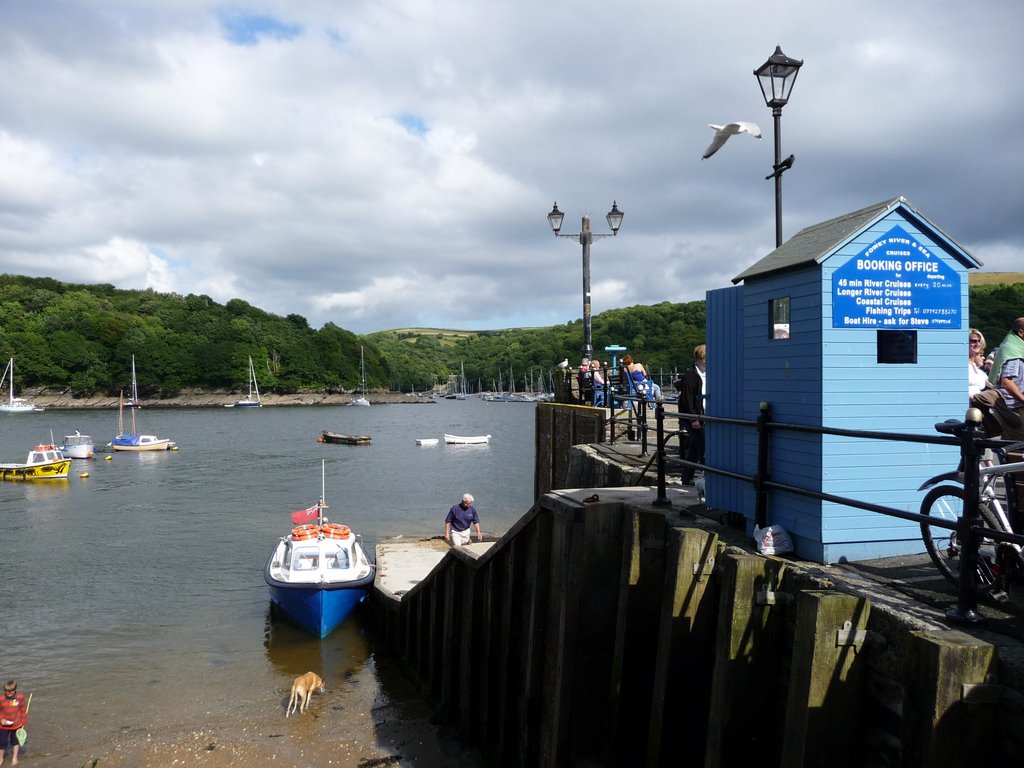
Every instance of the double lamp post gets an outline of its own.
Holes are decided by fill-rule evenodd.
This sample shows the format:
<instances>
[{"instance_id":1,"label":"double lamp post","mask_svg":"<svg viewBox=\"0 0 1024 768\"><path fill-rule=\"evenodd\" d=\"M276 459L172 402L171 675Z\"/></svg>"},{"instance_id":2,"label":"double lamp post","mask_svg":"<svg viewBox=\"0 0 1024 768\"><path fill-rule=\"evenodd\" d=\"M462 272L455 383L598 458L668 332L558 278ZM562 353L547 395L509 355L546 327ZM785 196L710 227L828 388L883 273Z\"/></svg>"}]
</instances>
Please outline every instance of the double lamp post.
<instances>
[{"instance_id":1,"label":"double lamp post","mask_svg":"<svg viewBox=\"0 0 1024 768\"><path fill-rule=\"evenodd\" d=\"M574 239L582 244L583 296L583 330L584 334L582 356L589 358L593 357L591 313L590 262L590 245L593 240L617 235L624 215L617 207L617 203L613 201L612 210L605 216L611 233L591 233L589 216L584 215L582 219L581 232L573 234L560 234L564 213L559 210L556 202L547 217L555 236Z\"/></svg>"}]
</instances>

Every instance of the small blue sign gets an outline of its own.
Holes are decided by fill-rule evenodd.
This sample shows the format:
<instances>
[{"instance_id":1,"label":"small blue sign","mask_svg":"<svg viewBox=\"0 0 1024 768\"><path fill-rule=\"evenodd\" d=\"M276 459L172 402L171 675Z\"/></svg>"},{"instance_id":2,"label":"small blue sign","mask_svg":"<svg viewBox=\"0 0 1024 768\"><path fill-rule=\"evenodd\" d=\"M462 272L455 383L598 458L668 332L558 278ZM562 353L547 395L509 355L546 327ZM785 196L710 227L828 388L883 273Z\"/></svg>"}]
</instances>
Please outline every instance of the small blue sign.
<instances>
[{"instance_id":1,"label":"small blue sign","mask_svg":"<svg viewBox=\"0 0 1024 768\"><path fill-rule=\"evenodd\" d=\"M897 225L834 271L832 278L833 328L948 329L961 329L961 290L960 275L949 265Z\"/></svg>"}]
</instances>

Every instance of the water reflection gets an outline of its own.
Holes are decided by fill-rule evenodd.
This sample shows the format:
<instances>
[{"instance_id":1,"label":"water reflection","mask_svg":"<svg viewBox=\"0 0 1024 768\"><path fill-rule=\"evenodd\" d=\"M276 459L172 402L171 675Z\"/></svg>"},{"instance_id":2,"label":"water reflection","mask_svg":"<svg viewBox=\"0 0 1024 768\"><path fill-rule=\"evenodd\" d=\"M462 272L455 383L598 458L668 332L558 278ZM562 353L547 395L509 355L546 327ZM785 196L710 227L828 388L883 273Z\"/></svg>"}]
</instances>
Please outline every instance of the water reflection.
<instances>
[{"instance_id":1,"label":"water reflection","mask_svg":"<svg viewBox=\"0 0 1024 768\"><path fill-rule=\"evenodd\" d=\"M277 606L268 600L264 628L264 648L267 658L277 671L289 678L311 671L318 672L326 682L352 676L370 659L371 649L368 635L369 627L369 617L365 604L356 609L339 627L322 640L290 623Z\"/></svg>"}]
</instances>

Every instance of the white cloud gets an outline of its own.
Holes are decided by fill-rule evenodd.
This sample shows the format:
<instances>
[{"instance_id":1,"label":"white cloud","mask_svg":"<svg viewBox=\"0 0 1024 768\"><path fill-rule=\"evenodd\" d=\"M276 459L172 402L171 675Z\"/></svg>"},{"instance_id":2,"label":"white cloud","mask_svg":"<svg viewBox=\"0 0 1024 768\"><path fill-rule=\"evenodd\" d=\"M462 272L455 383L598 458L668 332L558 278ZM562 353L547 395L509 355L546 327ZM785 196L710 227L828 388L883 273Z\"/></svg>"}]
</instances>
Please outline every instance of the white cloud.
<instances>
[{"instance_id":1,"label":"white cloud","mask_svg":"<svg viewBox=\"0 0 1024 768\"><path fill-rule=\"evenodd\" d=\"M226 34L222 6L201 0L91 3L40 1L0 9L0 271L208 295L221 302L238 297L276 314L302 313L316 328L329 321L358 332L422 324L474 327L559 324L580 317L580 245L552 237L544 217L557 198L572 232L585 211L604 232L604 213L614 198L627 215L619 237L593 246L594 311L637 303L692 300L728 282L774 245L771 118L751 73L780 43L787 54L806 61L782 120L782 151L798 158L784 178L784 231L787 236L808 225L902 193L990 268L1021 263L1024 156L1014 146L1024 98L1012 71L1024 9L990 0L977 5L866 2L840 10L803 0L781 9L743 1L699 9L658 0L621 12L572 0L559 5L446 3L266 3ZM707 162L699 159L710 134L707 123L739 119L758 122L765 140L731 143Z\"/></svg>"}]
</instances>

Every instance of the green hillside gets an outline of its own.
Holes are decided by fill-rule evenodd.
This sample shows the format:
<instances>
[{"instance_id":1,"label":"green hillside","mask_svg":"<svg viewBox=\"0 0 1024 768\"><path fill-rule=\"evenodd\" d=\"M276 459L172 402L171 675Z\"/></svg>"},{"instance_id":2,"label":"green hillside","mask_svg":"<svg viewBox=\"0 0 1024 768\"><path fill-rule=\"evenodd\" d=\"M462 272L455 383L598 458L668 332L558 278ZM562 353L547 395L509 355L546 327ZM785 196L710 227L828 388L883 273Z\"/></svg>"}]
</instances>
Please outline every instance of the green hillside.
<instances>
[{"instance_id":1,"label":"green hillside","mask_svg":"<svg viewBox=\"0 0 1024 768\"><path fill-rule=\"evenodd\" d=\"M116 289L109 285L76 285L45 278L0 275L0 360L15 357L18 389L45 387L86 395L100 393L114 395L128 384L131 356L136 355L140 395L174 394L185 388L214 389L242 388L247 380L247 359L252 356L262 391L284 393L308 390L353 390L359 383L359 347L364 346L369 388L422 391L444 383L464 365L469 389L490 389L500 378L506 389L511 371L520 390L565 359L578 366L582 344L582 320L551 327L475 331L446 329L408 328L376 332L361 337L330 323L315 331L301 315L275 316L236 298L222 305L205 296ZM602 348L614 344L625 346L654 373L669 375L690 363L693 346L704 341L705 303L697 301L612 309L592 317L593 344L600 359L609 359ZM1015 317L1024 315L1024 274L998 272L998 280L971 274L971 323L986 335L990 348L1001 340Z\"/></svg>"}]
</instances>

